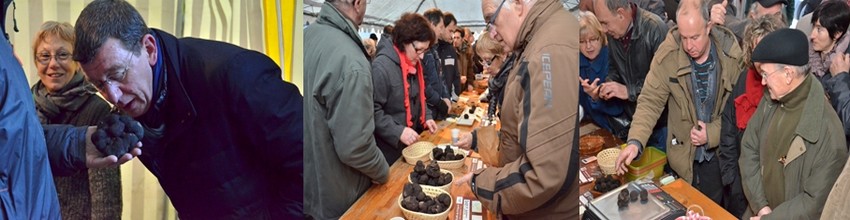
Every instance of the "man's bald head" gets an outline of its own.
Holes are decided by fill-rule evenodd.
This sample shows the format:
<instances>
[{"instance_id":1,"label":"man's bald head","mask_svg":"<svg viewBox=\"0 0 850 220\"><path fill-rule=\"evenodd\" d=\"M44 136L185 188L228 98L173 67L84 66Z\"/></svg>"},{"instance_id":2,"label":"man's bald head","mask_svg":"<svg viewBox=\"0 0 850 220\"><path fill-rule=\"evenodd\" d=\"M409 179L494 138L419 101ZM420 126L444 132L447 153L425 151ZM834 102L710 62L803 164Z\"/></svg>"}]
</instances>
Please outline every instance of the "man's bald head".
<instances>
[{"instance_id":1,"label":"man's bald head","mask_svg":"<svg viewBox=\"0 0 850 220\"><path fill-rule=\"evenodd\" d=\"M688 22L689 19L696 19L695 21L701 20L703 24L707 24L710 20L710 15L708 3L708 0L682 0L679 4L677 11L677 24L681 24L683 22Z\"/></svg>"}]
</instances>

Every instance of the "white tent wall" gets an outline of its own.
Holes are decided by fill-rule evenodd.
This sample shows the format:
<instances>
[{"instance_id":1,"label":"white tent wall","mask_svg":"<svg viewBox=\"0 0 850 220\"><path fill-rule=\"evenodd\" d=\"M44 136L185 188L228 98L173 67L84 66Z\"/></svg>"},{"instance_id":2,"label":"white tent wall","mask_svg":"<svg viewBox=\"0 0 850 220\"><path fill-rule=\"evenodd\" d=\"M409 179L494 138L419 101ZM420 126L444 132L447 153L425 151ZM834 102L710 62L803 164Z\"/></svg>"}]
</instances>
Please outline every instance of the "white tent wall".
<instances>
[{"instance_id":1,"label":"white tent wall","mask_svg":"<svg viewBox=\"0 0 850 220\"><path fill-rule=\"evenodd\" d=\"M367 7L366 14L363 23L360 27L361 37L367 38L370 33L380 34L384 26L391 24L400 17L403 13L412 12L421 14L425 11L432 8L437 8L445 12L451 12L457 20L457 27L469 27L471 31L475 32L476 39L486 25L486 21L483 20L483 16L481 8L481 0L369 0ZM305 25L314 23L321 9L324 0L304 0L304 5L303 9ZM573 9L577 7L579 0L560 0L567 9Z\"/></svg>"},{"instance_id":2,"label":"white tent wall","mask_svg":"<svg viewBox=\"0 0 850 220\"><path fill-rule=\"evenodd\" d=\"M246 0L127 0L140 12L149 27L160 29L180 37L195 37L229 42L247 48L265 53L263 21L262 1ZM9 8L6 27L15 51L21 60L30 84L34 84L38 79L34 62L33 38L43 22L48 21L67 22L74 25L80 12L91 0L15 0L17 10ZM122 219L176 219L175 212L156 179L137 159L121 167L123 198L123 212ZM19 32L13 31L13 13ZM298 74L300 84L300 70Z\"/></svg>"}]
</instances>

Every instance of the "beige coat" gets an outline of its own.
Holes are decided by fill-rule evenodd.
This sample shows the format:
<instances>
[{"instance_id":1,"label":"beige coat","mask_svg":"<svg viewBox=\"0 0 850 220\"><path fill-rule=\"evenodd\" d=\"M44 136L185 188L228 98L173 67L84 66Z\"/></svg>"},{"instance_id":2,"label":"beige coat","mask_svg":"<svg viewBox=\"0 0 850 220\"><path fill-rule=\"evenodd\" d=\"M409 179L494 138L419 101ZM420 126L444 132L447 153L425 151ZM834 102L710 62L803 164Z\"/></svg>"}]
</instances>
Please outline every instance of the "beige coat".
<instances>
[{"instance_id":1,"label":"beige coat","mask_svg":"<svg viewBox=\"0 0 850 220\"><path fill-rule=\"evenodd\" d=\"M556 0L538 0L531 8L527 17L520 28L516 50L519 60L510 73L506 86L501 118L500 143L499 149L504 167L491 167L476 171L472 181L473 190L483 205L493 212L508 216L513 219L578 219L578 182L577 177L578 163L577 148L578 76L578 21Z\"/></svg>"},{"instance_id":2,"label":"beige coat","mask_svg":"<svg viewBox=\"0 0 850 220\"><path fill-rule=\"evenodd\" d=\"M641 142L644 146L666 105L668 112L667 159L672 169L690 183L693 179L693 163L696 148L691 144L690 135L691 128L697 124L697 118L692 97L691 73L692 69L689 56L680 48L681 42L678 27L670 30L665 40L660 46L653 60L638 102L637 109L628 135L630 140L635 139ZM709 149L715 149L720 144L721 113L743 68L742 52L733 33L726 28L718 27L712 27L710 37L716 48L720 66L719 86L716 92L716 102L711 116L713 120L706 123ZM677 139L678 145L670 144L673 138Z\"/></svg>"}]
</instances>

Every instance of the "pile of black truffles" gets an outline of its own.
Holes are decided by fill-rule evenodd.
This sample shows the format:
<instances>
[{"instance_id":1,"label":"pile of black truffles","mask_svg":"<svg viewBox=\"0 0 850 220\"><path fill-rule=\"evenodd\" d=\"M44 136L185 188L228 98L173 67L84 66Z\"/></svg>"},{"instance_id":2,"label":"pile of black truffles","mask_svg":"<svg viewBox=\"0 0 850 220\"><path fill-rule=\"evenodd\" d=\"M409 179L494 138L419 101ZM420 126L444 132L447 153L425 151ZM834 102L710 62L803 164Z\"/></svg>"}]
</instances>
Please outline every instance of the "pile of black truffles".
<instances>
[{"instance_id":1,"label":"pile of black truffles","mask_svg":"<svg viewBox=\"0 0 850 220\"><path fill-rule=\"evenodd\" d=\"M628 207L630 202L636 202L640 196L641 205L648 202L648 194L647 190L642 188L639 190L630 190L627 188L622 190L621 190L618 196L617 204L619 208L624 208Z\"/></svg>"},{"instance_id":2,"label":"pile of black truffles","mask_svg":"<svg viewBox=\"0 0 850 220\"><path fill-rule=\"evenodd\" d=\"M144 130L139 122L126 115L110 114L98 123L96 131L92 134L91 139L92 142L98 150L106 155L114 155L119 158L125 154L144 137Z\"/></svg>"},{"instance_id":3,"label":"pile of black truffles","mask_svg":"<svg viewBox=\"0 0 850 220\"><path fill-rule=\"evenodd\" d=\"M419 184L413 183L409 183L404 186L403 194L403 198L401 203L402 207L410 211L428 214L436 214L441 213L447 210L451 204L451 198L447 193L443 193L434 198L426 195Z\"/></svg>"},{"instance_id":4,"label":"pile of black truffles","mask_svg":"<svg viewBox=\"0 0 850 220\"><path fill-rule=\"evenodd\" d=\"M607 175L605 176L597 179L593 189L594 190L601 193L605 193L611 190L615 189L621 185L620 181L616 179L611 175Z\"/></svg>"},{"instance_id":5,"label":"pile of black truffles","mask_svg":"<svg viewBox=\"0 0 850 220\"><path fill-rule=\"evenodd\" d=\"M451 161L463 159L465 157L461 154L455 154L454 150L448 145L447 144L443 150L443 148L435 147L432 151L433 157L435 160L444 161Z\"/></svg>"},{"instance_id":6,"label":"pile of black truffles","mask_svg":"<svg viewBox=\"0 0 850 220\"><path fill-rule=\"evenodd\" d=\"M426 167L421 160L416 163L414 167L414 171L410 175L411 181L415 183L433 186L443 186L452 183L452 176L448 173L442 173L440 168L438 164L433 161Z\"/></svg>"}]
</instances>

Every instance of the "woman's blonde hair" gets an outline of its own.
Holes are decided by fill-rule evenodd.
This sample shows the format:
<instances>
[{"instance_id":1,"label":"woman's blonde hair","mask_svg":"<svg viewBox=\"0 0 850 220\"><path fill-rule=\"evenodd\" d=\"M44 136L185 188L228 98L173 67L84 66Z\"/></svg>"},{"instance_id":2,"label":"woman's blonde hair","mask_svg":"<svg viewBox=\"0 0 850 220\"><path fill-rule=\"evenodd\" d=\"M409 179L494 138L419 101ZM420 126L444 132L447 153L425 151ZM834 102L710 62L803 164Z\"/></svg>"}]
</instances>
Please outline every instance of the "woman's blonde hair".
<instances>
[{"instance_id":1,"label":"woman's blonde hair","mask_svg":"<svg viewBox=\"0 0 850 220\"><path fill-rule=\"evenodd\" d=\"M33 54L34 58L37 58L37 50L39 45L49 36L56 36L65 41L69 42L72 47L68 50L73 50L76 38L74 33L74 29L72 25L66 22L49 21L42 23L40 30L36 33L32 48L33 48Z\"/></svg>"},{"instance_id":2,"label":"woman's blonde hair","mask_svg":"<svg viewBox=\"0 0 850 220\"><path fill-rule=\"evenodd\" d=\"M580 11L579 13L580 35L591 33L596 34L599 38L603 46L607 45L608 41L607 36L603 33L602 28L600 23L593 12L585 11Z\"/></svg>"},{"instance_id":3,"label":"woman's blonde hair","mask_svg":"<svg viewBox=\"0 0 850 220\"><path fill-rule=\"evenodd\" d=\"M751 56L752 51L756 46L753 38L763 37L772 32L781 28L786 27L786 23L782 16L774 15L766 15L751 21L746 27L744 33L745 35L743 40L744 44L744 57L745 65L748 69L752 65Z\"/></svg>"},{"instance_id":4,"label":"woman's blonde hair","mask_svg":"<svg viewBox=\"0 0 850 220\"><path fill-rule=\"evenodd\" d=\"M494 39L490 37L489 31L483 31L479 36L479 38L475 44L475 49L478 54L486 53L490 53L496 55L502 55L504 52L504 48L499 42Z\"/></svg>"}]
</instances>

